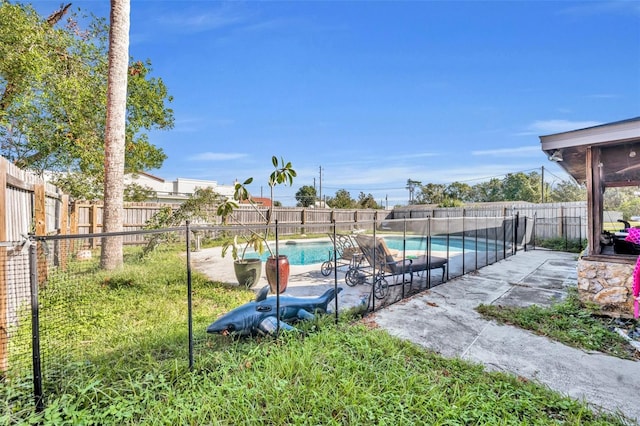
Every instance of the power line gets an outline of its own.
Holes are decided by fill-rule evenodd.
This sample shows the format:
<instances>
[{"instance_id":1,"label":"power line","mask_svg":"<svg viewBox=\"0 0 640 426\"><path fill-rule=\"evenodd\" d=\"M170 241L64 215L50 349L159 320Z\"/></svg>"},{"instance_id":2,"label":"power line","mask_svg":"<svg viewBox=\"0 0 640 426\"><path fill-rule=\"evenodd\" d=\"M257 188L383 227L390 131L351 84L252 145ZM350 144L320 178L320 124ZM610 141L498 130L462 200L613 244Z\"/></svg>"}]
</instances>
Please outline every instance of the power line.
<instances>
[{"instance_id":1,"label":"power line","mask_svg":"<svg viewBox=\"0 0 640 426\"><path fill-rule=\"evenodd\" d=\"M567 181L571 182L571 180L569 179L564 179L560 177L559 177L553 173L549 172L548 169L545 169L545 173L547 173L551 175L557 179L561 181Z\"/></svg>"},{"instance_id":2,"label":"power line","mask_svg":"<svg viewBox=\"0 0 640 426\"><path fill-rule=\"evenodd\" d=\"M477 181L482 181L489 180L494 178L498 178L505 177L510 174L525 173L534 171L538 172L541 168L530 168L532 169L527 169L513 172L509 172L497 175L464 180L458 180L440 184L445 186L449 185L453 183L463 183ZM350 187L344 186L338 187L326 186L325 184L324 189L337 190L343 189L349 191L358 191L362 192L371 191L381 191L402 190L406 190L406 186L398 187L379 187L369 188L366 190L362 190L362 188ZM563 179L550 172L545 167L545 174L549 173L558 179L563 181Z\"/></svg>"},{"instance_id":3,"label":"power line","mask_svg":"<svg viewBox=\"0 0 640 426\"><path fill-rule=\"evenodd\" d=\"M469 182L481 180L487 180L501 177L505 177L508 175L520 173L532 172L533 171L537 171L541 168L531 168L533 169L529 169L512 172L503 173L503 174L485 177L471 179L465 180L460 180L452 182L445 184L446 185L456 182L460 183L464 183Z\"/></svg>"}]
</instances>

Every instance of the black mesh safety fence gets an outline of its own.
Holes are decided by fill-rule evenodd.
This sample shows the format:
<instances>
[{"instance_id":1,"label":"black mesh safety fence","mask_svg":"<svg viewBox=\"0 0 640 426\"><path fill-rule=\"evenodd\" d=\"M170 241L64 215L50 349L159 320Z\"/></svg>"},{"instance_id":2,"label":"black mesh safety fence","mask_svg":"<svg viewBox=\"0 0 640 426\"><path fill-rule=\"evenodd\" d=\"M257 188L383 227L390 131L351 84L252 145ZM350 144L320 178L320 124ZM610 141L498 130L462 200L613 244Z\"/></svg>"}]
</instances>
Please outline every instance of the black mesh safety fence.
<instances>
[{"instance_id":1,"label":"black mesh safety fence","mask_svg":"<svg viewBox=\"0 0 640 426\"><path fill-rule=\"evenodd\" d=\"M342 281L349 286L363 286L369 289L367 309L373 311L390 305L423 291L445 283L449 280L466 274L515 254L517 245L515 228L517 224L516 217L467 217L404 219L364 222L360 223L360 227L350 238L356 242L359 252L354 263L346 269Z\"/></svg>"},{"instance_id":2,"label":"black mesh safety fence","mask_svg":"<svg viewBox=\"0 0 640 426\"><path fill-rule=\"evenodd\" d=\"M0 321L0 366L5 376L13 376L18 377L25 372L31 375L31 298L29 268L29 256L30 242L26 237L23 241L11 242L0 248L0 272L4 278L4 286L2 290L2 303Z\"/></svg>"},{"instance_id":3,"label":"black mesh safety fence","mask_svg":"<svg viewBox=\"0 0 640 426\"><path fill-rule=\"evenodd\" d=\"M74 236L29 237L19 251L14 249L13 258L5 263L12 272L5 274L8 293L6 309L6 350L3 354L3 376L15 386L20 382L32 382L36 408L41 409L46 401L45 396L66 392L79 375L90 374L143 360L151 354L160 354L164 357L188 359L188 348L186 344L177 352L169 340L187 330L187 265L183 258L173 256L177 244L184 253L185 232L184 228L144 233L145 246L124 246L117 242L122 252L114 251L116 263L106 267L112 261L101 255L101 247L111 247L111 239L122 239L123 234L90 234ZM140 266L146 262L158 262L158 268L164 268L165 282L146 281ZM166 250L167 255L147 256L147 251ZM181 300L175 304L158 302L162 300ZM158 315L164 315L166 322L156 320ZM173 306L167 313L166 306ZM172 324L177 324L178 332Z\"/></svg>"},{"instance_id":4,"label":"black mesh safety fence","mask_svg":"<svg viewBox=\"0 0 640 426\"><path fill-rule=\"evenodd\" d=\"M532 248L543 248L553 250L573 252L580 252L586 248L586 241L587 237L586 232L586 219L580 216L574 217L563 216L561 217L538 217L528 218L533 228L531 244Z\"/></svg>"},{"instance_id":5,"label":"black mesh safety fence","mask_svg":"<svg viewBox=\"0 0 640 426\"><path fill-rule=\"evenodd\" d=\"M310 300L331 316L353 308L364 313L374 311L516 254L523 234L518 231L518 218L507 216L370 220L346 223L313 224L273 223L261 226L188 225L174 228L106 234L63 235L36 237L2 247L5 286L0 344L3 377L14 383L23 382L33 390L36 409L42 409L49 395L62 393L75 386L78 376L109 377L125 376L133 371L153 373L161 365L170 365L177 371L185 371L208 361L214 332L277 332L291 320L296 320L300 310L286 310L287 303L306 304ZM226 312L255 300L262 290L270 295L262 302L273 303L272 318L224 324L221 330L207 329ZM123 245L133 232L143 244ZM253 263L254 269L244 270L242 263Z\"/></svg>"}]
</instances>

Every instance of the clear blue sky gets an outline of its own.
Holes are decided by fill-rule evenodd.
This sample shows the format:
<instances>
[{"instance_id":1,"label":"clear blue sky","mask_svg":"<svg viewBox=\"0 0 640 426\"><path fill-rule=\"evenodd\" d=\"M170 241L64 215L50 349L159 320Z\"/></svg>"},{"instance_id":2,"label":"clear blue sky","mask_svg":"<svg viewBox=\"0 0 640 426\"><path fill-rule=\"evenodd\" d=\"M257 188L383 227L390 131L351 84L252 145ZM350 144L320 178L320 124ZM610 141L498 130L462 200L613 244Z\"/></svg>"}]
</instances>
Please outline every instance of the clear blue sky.
<instances>
[{"instance_id":1,"label":"clear blue sky","mask_svg":"<svg viewBox=\"0 0 640 426\"><path fill-rule=\"evenodd\" d=\"M388 197L389 206L408 202L407 179L437 183L466 182L470 185L511 172L547 169L549 180L569 177L542 153L538 136L640 116L640 1L497 1L410 1L298 1L294 2L132 1L130 53L137 59L152 59L154 75L163 78L174 98L175 129L150 134L151 142L163 148L168 156L163 168L149 172L169 180L179 177L215 180L225 185L254 176L253 195L268 194L267 179L273 153L292 162L299 175L292 188L276 187L276 199L287 205L295 205L294 193L303 185L319 185L319 170L322 166L322 194L330 196L345 188L355 199L360 192L372 193L378 202ZM78 1L73 6L108 18L108 1ZM43 16L58 7L60 1L33 2Z\"/></svg>"}]
</instances>

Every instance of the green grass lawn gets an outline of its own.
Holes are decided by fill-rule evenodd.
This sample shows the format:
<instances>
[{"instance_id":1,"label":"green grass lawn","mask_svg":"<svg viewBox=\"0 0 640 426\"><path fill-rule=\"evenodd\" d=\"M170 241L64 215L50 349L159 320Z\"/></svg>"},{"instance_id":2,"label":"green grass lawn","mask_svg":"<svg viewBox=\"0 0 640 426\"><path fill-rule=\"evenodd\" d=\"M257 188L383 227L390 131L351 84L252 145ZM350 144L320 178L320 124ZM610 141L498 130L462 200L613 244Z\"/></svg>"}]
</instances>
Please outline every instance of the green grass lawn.
<instances>
[{"instance_id":1,"label":"green grass lawn","mask_svg":"<svg viewBox=\"0 0 640 426\"><path fill-rule=\"evenodd\" d=\"M640 355L637 350L618 334L610 330L612 319L598 316L595 306L591 308L581 303L576 288L570 290L565 300L548 308L533 305L525 308L510 306L480 305L476 310L484 316L508 324L530 330L576 348L588 350L595 350L624 359L639 359Z\"/></svg>"},{"instance_id":2,"label":"green grass lawn","mask_svg":"<svg viewBox=\"0 0 640 426\"><path fill-rule=\"evenodd\" d=\"M622 230L624 228L624 224L620 222L604 222L603 225L603 229L604 231L615 232ZM635 227L640 226L640 222L629 221L629 223L631 227Z\"/></svg>"},{"instance_id":3,"label":"green grass lawn","mask_svg":"<svg viewBox=\"0 0 640 426\"><path fill-rule=\"evenodd\" d=\"M153 252L147 259L140 259L136 250L127 252L126 269L117 273L100 272L92 261L78 264L61 273L52 272L42 291L41 315L44 352L46 407L42 413L33 413L32 383L19 373L0 382L0 424L91 424L273 424L382 424L405 425L530 424L625 425L621 417L594 413L584 405L522 378L484 371L482 367L455 359L447 359L360 323L354 313L342 315L337 326L331 316L300 325L301 333L284 334L278 341L268 337L245 339L206 335L205 329L217 316L249 300L253 293L211 282L197 272L193 274L195 369L189 372L187 357L186 292L184 257L172 250ZM14 340L25 343L31 335L20 330Z\"/></svg>"}]
</instances>

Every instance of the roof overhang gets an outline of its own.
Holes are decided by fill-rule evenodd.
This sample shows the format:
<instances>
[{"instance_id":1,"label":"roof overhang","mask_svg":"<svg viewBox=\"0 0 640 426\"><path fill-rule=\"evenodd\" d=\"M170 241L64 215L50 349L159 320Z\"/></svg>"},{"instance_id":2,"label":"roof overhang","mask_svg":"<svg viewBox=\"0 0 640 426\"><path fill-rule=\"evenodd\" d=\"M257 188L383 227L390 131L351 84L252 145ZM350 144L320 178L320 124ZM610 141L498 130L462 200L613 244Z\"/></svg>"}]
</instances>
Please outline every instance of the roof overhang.
<instances>
[{"instance_id":1,"label":"roof overhang","mask_svg":"<svg viewBox=\"0 0 640 426\"><path fill-rule=\"evenodd\" d=\"M640 116L632 119L540 137L542 150L546 153L551 161L555 161L579 183L586 183L586 152L589 147L599 147L601 151L601 180L607 186L640 185Z\"/></svg>"}]
</instances>

